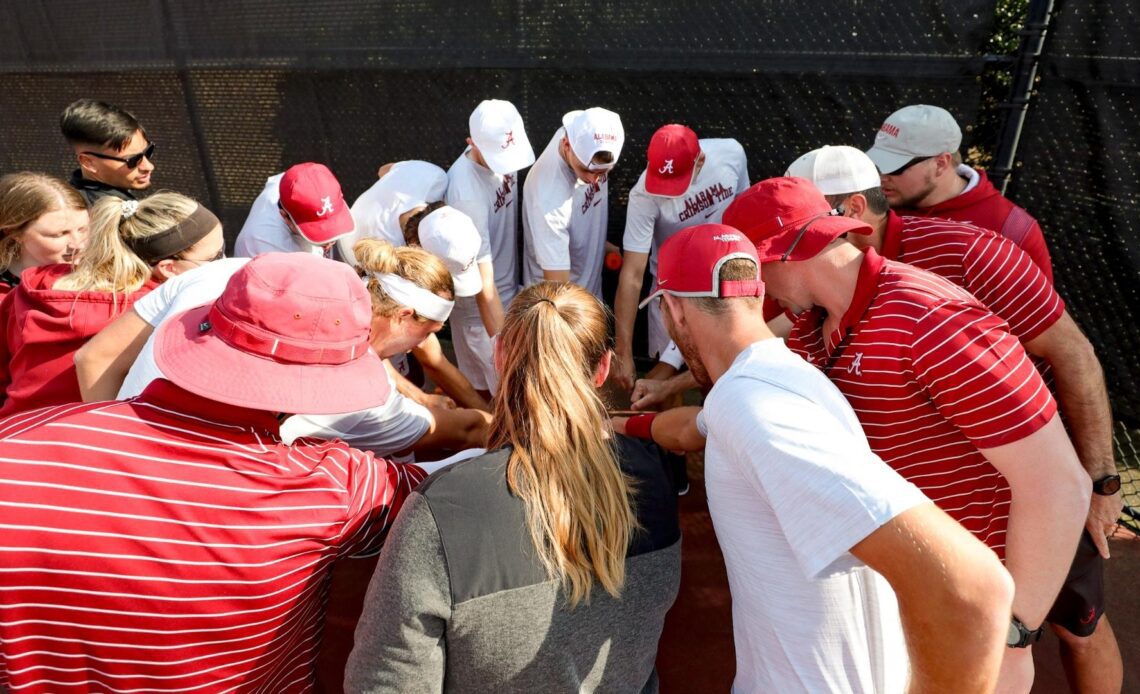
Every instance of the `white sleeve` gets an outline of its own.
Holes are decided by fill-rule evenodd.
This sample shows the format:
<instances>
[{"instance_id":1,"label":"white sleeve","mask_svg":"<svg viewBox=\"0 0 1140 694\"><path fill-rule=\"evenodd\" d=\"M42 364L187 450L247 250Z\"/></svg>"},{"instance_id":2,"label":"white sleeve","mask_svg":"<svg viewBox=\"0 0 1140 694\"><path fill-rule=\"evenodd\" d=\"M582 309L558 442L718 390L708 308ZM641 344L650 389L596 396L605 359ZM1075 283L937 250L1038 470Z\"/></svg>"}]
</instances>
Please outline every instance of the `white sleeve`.
<instances>
[{"instance_id":1,"label":"white sleeve","mask_svg":"<svg viewBox=\"0 0 1140 694\"><path fill-rule=\"evenodd\" d=\"M432 422L431 414L427 409L393 390L388 402L367 410L341 415L293 415L282 424L281 437L287 444L300 437L330 440L341 439L354 448L369 451L380 457L387 457L411 447L427 432Z\"/></svg>"},{"instance_id":2,"label":"white sleeve","mask_svg":"<svg viewBox=\"0 0 1140 694\"><path fill-rule=\"evenodd\" d=\"M674 341L671 340L659 356L659 361L667 364L671 366L675 369L679 370L685 365L685 361Z\"/></svg>"},{"instance_id":3,"label":"white sleeve","mask_svg":"<svg viewBox=\"0 0 1140 694\"><path fill-rule=\"evenodd\" d=\"M185 273L171 278L166 281L137 301L133 306L135 313L153 328L157 328L169 314L175 298L185 283L185 278L191 273Z\"/></svg>"},{"instance_id":4,"label":"white sleeve","mask_svg":"<svg viewBox=\"0 0 1140 694\"><path fill-rule=\"evenodd\" d=\"M741 145L733 139L733 141L736 147L739 164L738 169L738 181L736 191L736 195L738 195L746 190L750 187L750 183L747 165L747 157Z\"/></svg>"},{"instance_id":5,"label":"white sleeve","mask_svg":"<svg viewBox=\"0 0 1140 694\"><path fill-rule=\"evenodd\" d=\"M815 577L887 521L908 509L928 501L924 495L870 451L864 439L844 426L829 410L799 394L757 379L736 378L711 402L706 402L704 417L718 443L745 466L742 471L768 501L805 575Z\"/></svg>"},{"instance_id":6,"label":"white sleeve","mask_svg":"<svg viewBox=\"0 0 1140 694\"><path fill-rule=\"evenodd\" d=\"M492 262L492 254L490 245L489 214L486 203L482 201L470 199L458 199L453 201L449 200L448 205L464 213L471 219L481 238L480 246L476 260L479 263Z\"/></svg>"},{"instance_id":7,"label":"white sleeve","mask_svg":"<svg viewBox=\"0 0 1140 694\"><path fill-rule=\"evenodd\" d=\"M623 236L623 250L641 253L649 253L652 247L656 221L659 213L658 206L652 197L637 185L630 191L627 209L625 229Z\"/></svg>"},{"instance_id":8,"label":"white sleeve","mask_svg":"<svg viewBox=\"0 0 1140 694\"><path fill-rule=\"evenodd\" d=\"M571 269L571 261L569 247L569 224L573 203L572 195L560 204L547 204L542 199L526 207L529 234L526 239L532 246L538 265L544 270L554 271Z\"/></svg>"}]
</instances>

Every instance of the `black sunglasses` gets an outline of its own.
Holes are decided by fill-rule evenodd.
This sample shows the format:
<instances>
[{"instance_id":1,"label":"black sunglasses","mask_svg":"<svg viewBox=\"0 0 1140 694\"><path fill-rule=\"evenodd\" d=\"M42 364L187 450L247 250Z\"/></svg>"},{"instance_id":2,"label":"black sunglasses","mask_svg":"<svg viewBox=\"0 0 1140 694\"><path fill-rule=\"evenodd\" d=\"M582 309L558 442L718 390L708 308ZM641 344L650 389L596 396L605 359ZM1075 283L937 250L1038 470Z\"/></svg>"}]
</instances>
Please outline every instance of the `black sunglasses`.
<instances>
[{"instance_id":1,"label":"black sunglasses","mask_svg":"<svg viewBox=\"0 0 1140 694\"><path fill-rule=\"evenodd\" d=\"M207 259L195 259L182 257L180 253L169 257L170 260L180 260L186 262L190 262L199 265L215 261L221 260L226 258L226 253L224 245L215 256Z\"/></svg>"},{"instance_id":2,"label":"black sunglasses","mask_svg":"<svg viewBox=\"0 0 1140 694\"><path fill-rule=\"evenodd\" d=\"M150 142L146 148L142 151L129 157L122 157L89 151L83 153L97 158L122 162L126 164L129 169L136 169L144 158L151 159L155 149L155 142Z\"/></svg>"},{"instance_id":3,"label":"black sunglasses","mask_svg":"<svg viewBox=\"0 0 1140 694\"><path fill-rule=\"evenodd\" d=\"M906 164L892 172L887 173L883 175L896 176L903 175L907 170L916 165L931 159L936 155L931 156L921 157L913 159Z\"/></svg>"}]
</instances>

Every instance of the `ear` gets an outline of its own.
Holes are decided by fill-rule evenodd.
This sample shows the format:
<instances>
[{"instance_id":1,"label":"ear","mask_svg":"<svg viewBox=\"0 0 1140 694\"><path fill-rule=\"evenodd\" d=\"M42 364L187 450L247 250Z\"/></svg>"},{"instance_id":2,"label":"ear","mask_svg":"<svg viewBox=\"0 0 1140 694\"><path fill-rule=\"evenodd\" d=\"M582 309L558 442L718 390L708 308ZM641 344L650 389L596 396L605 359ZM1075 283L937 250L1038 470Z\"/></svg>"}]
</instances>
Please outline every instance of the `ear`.
<instances>
[{"instance_id":1,"label":"ear","mask_svg":"<svg viewBox=\"0 0 1140 694\"><path fill-rule=\"evenodd\" d=\"M668 293L663 293L661 300L667 305L668 313L667 320L671 320L675 326L681 326L686 324L684 313L683 304L680 299Z\"/></svg>"},{"instance_id":2,"label":"ear","mask_svg":"<svg viewBox=\"0 0 1140 694\"><path fill-rule=\"evenodd\" d=\"M466 140L466 144L471 147L474 148L476 147L471 137L467 137Z\"/></svg>"},{"instance_id":3,"label":"ear","mask_svg":"<svg viewBox=\"0 0 1140 694\"><path fill-rule=\"evenodd\" d=\"M602 356L595 371L594 378L595 387L601 387L605 382L609 374L611 365L612 351L607 350Z\"/></svg>"},{"instance_id":4,"label":"ear","mask_svg":"<svg viewBox=\"0 0 1140 694\"><path fill-rule=\"evenodd\" d=\"M936 165L936 175L941 176L947 173L955 173L957 168L954 162L954 157L952 153L943 153L937 156Z\"/></svg>"},{"instance_id":5,"label":"ear","mask_svg":"<svg viewBox=\"0 0 1140 694\"><path fill-rule=\"evenodd\" d=\"M81 169L91 174L96 174L96 168L94 162L94 158L89 155L80 153L76 153L76 160Z\"/></svg>"},{"instance_id":6,"label":"ear","mask_svg":"<svg viewBox=\"0 0 1140 694\"><path fill-rule=\"evenodd\" d=\"M862 219L867 209L867 201L865 196L860 193L856 193L849 196L842 204L844 208L844 216L858 219Z\"/></svg>"},{"instance_id":7,"label":"ear","mask_svg":"<svg viewBox=\"0 0 1140 694\"><path fill-rule=\"evenodd\" d=\"M153 275L158 279L163 282L181 273L174 260L167 258L159 261L152 269Z\"/></svg>"}]
</instances>

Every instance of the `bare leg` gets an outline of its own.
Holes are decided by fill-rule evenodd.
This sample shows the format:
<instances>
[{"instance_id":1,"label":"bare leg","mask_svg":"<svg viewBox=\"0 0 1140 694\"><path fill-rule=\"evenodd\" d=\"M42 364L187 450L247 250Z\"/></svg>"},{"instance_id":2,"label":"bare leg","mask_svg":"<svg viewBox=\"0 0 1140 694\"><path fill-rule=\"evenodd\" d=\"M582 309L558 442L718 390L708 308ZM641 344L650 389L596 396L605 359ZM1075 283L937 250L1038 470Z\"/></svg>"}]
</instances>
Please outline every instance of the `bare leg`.
<instances>
[{"instance_id":1,"label":"bare leg","mask_svg":"<svg viewBox=\"0 0 1140 694\"><path fill-rule=\"evenodd\" d=\"M1061 659L1071 691L1077 694L1118 694L1122 691L1123 675L1122 659L1116 638L1106 615L1102 615L1094 632L1089 637L1078 637L1065 629L1054 625L1053 630L1059 638Z\"/></svg>"}]
</instances>

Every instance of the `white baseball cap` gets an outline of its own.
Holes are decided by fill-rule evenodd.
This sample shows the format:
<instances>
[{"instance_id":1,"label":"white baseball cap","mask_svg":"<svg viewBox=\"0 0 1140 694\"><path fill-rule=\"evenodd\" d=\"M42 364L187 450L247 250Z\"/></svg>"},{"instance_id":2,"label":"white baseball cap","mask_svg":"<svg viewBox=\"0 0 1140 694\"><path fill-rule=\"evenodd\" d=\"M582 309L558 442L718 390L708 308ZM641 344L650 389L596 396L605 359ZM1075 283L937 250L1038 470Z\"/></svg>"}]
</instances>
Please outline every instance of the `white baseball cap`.
<instances>
[{"instance_id":1,"label":"white baseball cap","mask_svg":"<svg viewBox=\"0 0 1140 694\"><path fill-rule=\"evenodd\" d=\"M478 294L482 287L482 278L476 263L476 259L481 245L481 238L472 220L463 212L448 206L442 206L420 219L418 230L420 245L426 250L441 259L453 277L456 297L469 297Z\"/></svg>"},{"instance_id":2,"label":"white baseball cap","mask_svg":"<svg viewBox=\"0 0 1140 694\"><path fill-rule=\"evenodd\" d=\"M623 127L619 116L614 112L598 107L594 107L584 110L572 111L564 115L563 123L570 146L576 156L589 171L607 171L616 165L625 139ZM610 151L613 156L613 163L601 165L592 164L593 157L600 151Z\"/></svg>"},{"instance_id":3,"label":"white baseball cap","mask_svg":"<svg viewBox=\"0 0 1140 694\"><path fill-rule=\"evenodd\" d=\"M535 157L531 144L525 132L521 115L512 103L502 100L485 100L476 107L469 119L469 127L471 139L478 148L488 168L500 175L516 172L533 164Z\"/></svg>"},{"instance_id":4,"label":"white baseball cap","mask_svg":"<svg viewBox=\"0 0 1140 694\"><path fill-rule=\"evenodd\" d=\"M944 153L958 151L962 141L961 129L951 114L940 107L928 105L910 105L896 111L885 120L876 136L874 145L866 152L882 173L888 175L898 170L915 158L935 156Z\"/></svg>"},{"instance_id":5,"label":"white baseball cap","mask_svg":"<svg viewBox=\"0 0 1140 694\"><path fill-rule=\"evenodd\" d=\"M849 146L824 146L803 155L794 161L785 172L785 176L803 178L809 180L825 195L845 195L879 187L881 182L879 172L874 163L864 152Z\"/></svg>"}]
</instances>

